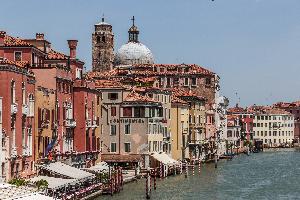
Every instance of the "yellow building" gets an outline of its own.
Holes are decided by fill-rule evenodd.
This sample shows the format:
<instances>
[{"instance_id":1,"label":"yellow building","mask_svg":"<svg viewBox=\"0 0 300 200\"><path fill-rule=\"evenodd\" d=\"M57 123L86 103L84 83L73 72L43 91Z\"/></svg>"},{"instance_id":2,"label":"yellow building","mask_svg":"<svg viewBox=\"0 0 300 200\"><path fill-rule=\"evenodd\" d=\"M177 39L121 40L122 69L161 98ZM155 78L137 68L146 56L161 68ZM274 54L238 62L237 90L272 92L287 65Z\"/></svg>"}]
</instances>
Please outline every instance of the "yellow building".
<instances>
[{"instance_id":1,"label":"yellow building","mask_svg":"<svg viewBox=\"0 0 300 200\"><path fill-rule=\"evenodd\" d=\"M172 145L171 151L171 155L173 159L178 160L182 160L189 157L188 145L189 123L189 107L188 103L174 96L172 97L171 114L171 147Z\"/></svg>"},{"instance_id":2,"label":"yellow building","mask_svg":"<svg viewBox=\"0 0 300 200\"><path fill-rule=\"evenodd\" d=\"M44 88L40 86L38 86L35 92L35 117L35 128L35 132L36 134L34 140L34 149L35 161L36 161L40 158L45 155L45 151L48 145L51 141L53 137L56 137L57 133L56 128L57 130L57 126L55 123L56 118L55 113L56 106L55 105L56 100L55 91L52 89Z\"/></svg>"}]
</instances>

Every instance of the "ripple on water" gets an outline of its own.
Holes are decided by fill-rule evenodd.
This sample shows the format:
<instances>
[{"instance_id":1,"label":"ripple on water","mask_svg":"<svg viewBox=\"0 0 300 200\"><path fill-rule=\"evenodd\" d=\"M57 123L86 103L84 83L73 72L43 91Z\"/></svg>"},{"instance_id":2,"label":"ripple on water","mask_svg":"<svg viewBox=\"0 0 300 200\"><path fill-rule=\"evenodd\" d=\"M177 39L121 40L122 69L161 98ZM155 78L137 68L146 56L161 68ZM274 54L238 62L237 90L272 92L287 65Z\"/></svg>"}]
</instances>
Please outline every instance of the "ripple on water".
<instances>
[{"instance_id":1,"label":"ripple on water","mask_svg":"<svg viewBox=\"0 0 300 200\"><path fill-rule=\"evenodd\" d=\"M151 199L167 199L180 200L191 199L220 200L240 200L248 199L252 200L300 199L300 152L282 152L271 152L252 154L249 156L242 155L238 156L231 161L223 160L219 162L217 170L214 168L214 164L203 164L201 170L201 175L198 174L198 168L195 168L195 176L189 176L187 179L183 176L169 177L162 181L157 181L157 190L152 192ZM112 197L108 196L99 197L99 199L123 200L132 199L145 199L145 181L141 180L136 183L125 185L124 191Z\"/></svg>"}]
</instances>

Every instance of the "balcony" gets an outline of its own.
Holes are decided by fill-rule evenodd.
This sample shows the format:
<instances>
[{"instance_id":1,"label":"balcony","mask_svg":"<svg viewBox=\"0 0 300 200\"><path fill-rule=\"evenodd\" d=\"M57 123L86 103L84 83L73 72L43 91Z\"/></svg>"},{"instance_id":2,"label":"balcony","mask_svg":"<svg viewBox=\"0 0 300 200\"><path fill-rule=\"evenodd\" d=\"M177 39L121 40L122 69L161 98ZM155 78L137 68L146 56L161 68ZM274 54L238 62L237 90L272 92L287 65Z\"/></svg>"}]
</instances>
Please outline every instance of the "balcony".
<instances>
[{"instance_id":1,"label":"balcony","mask_svg":"<svg viewBox=\"0 0 300 200\"><path fill-rule=\"evenodd\" d=\"M16 147L12 147L11 152L11 156L10 154L11 158L16 158L17 156L17 151Z\"/></svg>"},{"instance_id":2,"label":"balcony","mask_svg":"<svg viewBox=\"0 0 300 200\"><path fill-rule=\"evenodd\" d=\"M93 120L92 126L94 127L92 128L97 128L98 126L97 120Z\"/></svg>"},{"instance_id":3,"label":"balcony","mask_svg":"<svg viewBox=\"0 0 300 200\"><path fill-rule=\"evenodd\" d=\"M86 126L87 128L91 128L93 126L92 121L91 119L87 119L86 122Z\"/></svg>"},{"instance_id":4,"label":"balcony","mask_svg":"<svg viewBox=\"0 0 300 200\"><path fill-rule=\"evenodd\" d=\"M24 104L22 106L22 114L26 116L29 114L29 109L28 105Z\"/></svg>"},{"instance_id":5,"label":"balcony","mask_svg":"<svg viewBox=\"0 0 300 200\"><path fill-rule=\"evenodd\" d=\"M64 123L64 126L70 128L75 128L76 126L76 121L73 119L66 119Z\"/></svg>"},{"instance_id":6,"label":"balcony","mask_svg":"<svg viewBox=\"0 0 300 200\"><path fill-rule=\"evenodd\" d=\"M16 114L18 110L17 105L18 104L15 103L11 104L11 115L15 115Z\"/></svg>"},{"instance_id":7,"label":"balcony","mask_svg":"<svg viewBox=\"0 0 300 200\"><path fill-rule=\"evenodd\" d=\"M54 130L55 130L59 127L58 126L57 122L53 122L51 125L51 129Z\"/></svg>"},{"instance_id":8,"label":"balcony","mask_svg":"<svg viewBox=\"0 0 300 200\"><path fill-rule=\"evenodd\" d=\"M27 147L23 147L22 156L29 156L29 149Z\"/></svg>"}]
</instances>

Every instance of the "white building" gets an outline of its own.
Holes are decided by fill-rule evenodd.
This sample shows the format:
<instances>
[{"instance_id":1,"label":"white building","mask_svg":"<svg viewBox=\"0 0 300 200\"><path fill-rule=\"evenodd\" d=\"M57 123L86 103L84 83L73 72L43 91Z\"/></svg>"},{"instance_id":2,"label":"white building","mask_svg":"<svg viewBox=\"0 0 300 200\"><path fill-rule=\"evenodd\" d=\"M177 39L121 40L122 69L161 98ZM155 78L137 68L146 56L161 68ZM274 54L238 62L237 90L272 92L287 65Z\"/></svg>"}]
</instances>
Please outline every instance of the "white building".
<instances>
[{"instance_id":1,"label":"white building","mask_svg":"<svg viewBox=\"0 0 300 200\"><path fill-rule=\"evenodd\" d=\"M227 147L231 149L231 150L233 149L242 147L241 136L241 126L239 116L235 115L227 115L227 139L228 143Z\"/></svg>"},{"instance_id":2,"label":"white building","mask_svg":"<svg viewBox=\"0 0 300 200\"><path fill-rule=\"evenodd\" d=\"M216 99L215 118L215 123L217 130L217 144L218 148L217 150L218 155L224 155L226 152L227 130L227 119L226 112L227 106L228 108L229 101L226 97L222 96L219 96L219 92L220 91L216 90Z\"/></svg>"},{"instance_id":3,"label":"white building","mask_svg":"<svg viewBox=\"0 0 300 200\"><path fill-rule=\"evenodd\" d=\"M294 137L294 116L288 112L280 109L275 108L271 108L267 107L269 108L264 108L259 111L255 112L253 126L253 136L254 140L259 140L263 141L263 144L267 146L274 147L293 143L292 142Z\"/></svg>"}]
</instances>

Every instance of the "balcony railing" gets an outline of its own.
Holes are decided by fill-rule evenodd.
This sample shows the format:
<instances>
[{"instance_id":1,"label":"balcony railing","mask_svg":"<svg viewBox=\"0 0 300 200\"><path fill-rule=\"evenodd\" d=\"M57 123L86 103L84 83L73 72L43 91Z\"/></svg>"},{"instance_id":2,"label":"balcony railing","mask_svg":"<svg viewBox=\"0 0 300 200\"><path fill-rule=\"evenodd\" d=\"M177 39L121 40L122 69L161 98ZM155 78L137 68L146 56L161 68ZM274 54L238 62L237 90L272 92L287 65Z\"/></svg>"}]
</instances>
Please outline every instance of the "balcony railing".
<instances>
[{"instance_id":1,"label":"balcony railing","mask_svg":"<svg viewBox=\"0 0 300 200\"><path fill-rule=\"evenodd\" d=\"M86 122L86 126L87 128L91 128L93 126L92 121L91 119L87 119Z\"/></svg>"},{"instance_id":2,"label":"balcony railing","mask_svg":"<svg viewBox=\"0 0 300 200\"><path fill-rule=\"evenodd\" d=\"M10 158L16 158L17 156L17 151L16 147L12 147L10 156L12 157Z\"/></svg>"},{"instance_id":3,"label":"balcony railing","mask_svg":"<svg viewBox=\"0 0 300 200\"><path fill-rule=\"evenodd\" d=\"M13 115L17 113L18 111L17 105L18 104L15 103L11 104L11 115Z\"/></svg>"},{"instance_id":4,"label":"balcony railing","mask_svg":"<svg viewBox=\"0 0 300 200\"><path fill-rule=\"evenodd\" d=\"M71 128L75 128L76 126L76 121L73 119L66 119L64 123L65 126Z\"/></svg>"},{"instance_id":5,"label":"balcony railing","mask_svg":"<svg viewBox=\"0 0 300 200\"><path fill-rule=\"evenodd\" d=\"M93 120L92 126L95 128L99 126L98 125L97 120Z\"/></svg>"},{"instance_id":6,"label":"balcony railing","mask_svg":"<svg viewBox=\"0 0 300 200\"><path fill-rule=\"evenodd\" d=\"M28 105L24 104L22 106L22 114L26 116L29 114L29 109Z\"/></svg>"}]
</instances>

